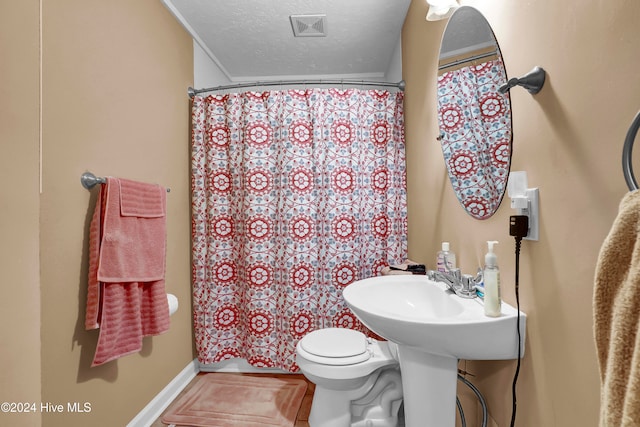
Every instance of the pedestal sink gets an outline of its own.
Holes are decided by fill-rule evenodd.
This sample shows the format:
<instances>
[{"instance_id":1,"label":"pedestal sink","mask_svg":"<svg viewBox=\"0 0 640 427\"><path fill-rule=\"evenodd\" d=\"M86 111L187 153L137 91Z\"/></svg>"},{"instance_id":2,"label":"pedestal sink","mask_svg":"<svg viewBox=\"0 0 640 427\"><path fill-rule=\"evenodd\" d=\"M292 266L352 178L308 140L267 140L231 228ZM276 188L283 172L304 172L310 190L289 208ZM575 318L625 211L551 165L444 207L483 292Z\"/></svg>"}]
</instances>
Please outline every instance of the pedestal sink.
<instances>
[{"instance_id":1,"label":"pedestal sink","mask_svg":"<svg viewBox=\"0 0 640 427\"><path fill-rule=\"evenodd\" d=\"M444 283L436 282L419 275L397 275L375 277L354 282L344 289L343 296L349 307L368 328L388 340L398 344L400 364L403 384L406 427L446 427L455 425L457 373L458 360L493 360L514 359L518 357L517 309L503 302L501 317L485 317L482 299L468 299L462 298L449 291ZM521 312L520 325L521 347L523 356L526 324L526 315Z\"/></svg>"}]
</instances>

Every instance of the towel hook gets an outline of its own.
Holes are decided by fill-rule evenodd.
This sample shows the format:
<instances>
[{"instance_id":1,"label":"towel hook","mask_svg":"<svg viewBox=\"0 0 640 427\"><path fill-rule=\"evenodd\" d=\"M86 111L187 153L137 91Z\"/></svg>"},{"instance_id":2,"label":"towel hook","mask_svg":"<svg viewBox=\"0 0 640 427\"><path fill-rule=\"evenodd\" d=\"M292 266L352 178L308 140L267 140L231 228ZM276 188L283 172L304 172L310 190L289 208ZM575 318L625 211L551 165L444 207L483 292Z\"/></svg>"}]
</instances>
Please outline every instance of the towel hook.
<instances>
[{"instance_id":1,"label":"towel hook","mask_svg":"<svg viewBox=\"0 0 640 427\"><path fill-rule=\"evenodd\" d=\"M634 142L638 131L640 127L640 110L636 115L630 127L629 128L624 142L622 160L622 167L625 180L630 191L638 190L638 185L633 172L632 161L632 154Z\"/></svg>"},{"instance_id":2,"label":"towel hook","mask_svg":"<svg viewBox=\"0 0 640 427\"><path fill-rule=\"evenodd\" d=\"M545 82L546 74L545 70L542 68L537 66L524 76L519 78L512 78L505 84L498 89L500 93L504 94L512 88L516 86L523 86L531 95L537 94L542 88Z\"/></svg>"}]
</instances>

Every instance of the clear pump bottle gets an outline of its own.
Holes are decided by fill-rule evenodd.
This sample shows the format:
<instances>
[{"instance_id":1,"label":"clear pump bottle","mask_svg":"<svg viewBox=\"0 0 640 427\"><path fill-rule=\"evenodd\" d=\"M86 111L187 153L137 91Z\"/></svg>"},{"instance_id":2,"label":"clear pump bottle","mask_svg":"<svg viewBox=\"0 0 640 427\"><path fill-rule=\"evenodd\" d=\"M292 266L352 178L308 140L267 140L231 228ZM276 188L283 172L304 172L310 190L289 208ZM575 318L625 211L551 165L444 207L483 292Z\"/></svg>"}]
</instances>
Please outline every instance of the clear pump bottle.
<instances>
[{"instance_id":1,"label":"clear pump bottle","mask_svg":"<svg viewBox=\"0 0 640 427\"><path fill-rule=\"evenodd\" d=\"M442 242L442 246L441 251L438 252L437 257L437 270L441 272L445 272L456 268L456 255L450 250L450 246L449 242ZM444 266L446 261L446 267Z\"/></svg>"}]
</instances>

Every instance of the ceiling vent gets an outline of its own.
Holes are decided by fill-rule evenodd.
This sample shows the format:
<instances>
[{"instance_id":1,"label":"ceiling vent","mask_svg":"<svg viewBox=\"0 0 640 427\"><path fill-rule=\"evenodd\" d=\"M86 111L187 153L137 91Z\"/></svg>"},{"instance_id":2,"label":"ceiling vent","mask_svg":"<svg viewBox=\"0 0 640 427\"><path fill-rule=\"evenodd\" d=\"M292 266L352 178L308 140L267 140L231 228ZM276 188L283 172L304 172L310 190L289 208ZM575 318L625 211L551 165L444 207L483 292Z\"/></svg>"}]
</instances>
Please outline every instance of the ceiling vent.
<instances>
[{"instance_id":1,"label":"ceiling vent","mask_svg":"<svg viewBox=\"0 0 640 427\"><path fill-rule=\"evenodd\" d=\"M291 15L290 19L293 31L295 37L325 37L327 34L327 29L326 14L316 14L314 15Z\"/></svg>"}]
</instances>

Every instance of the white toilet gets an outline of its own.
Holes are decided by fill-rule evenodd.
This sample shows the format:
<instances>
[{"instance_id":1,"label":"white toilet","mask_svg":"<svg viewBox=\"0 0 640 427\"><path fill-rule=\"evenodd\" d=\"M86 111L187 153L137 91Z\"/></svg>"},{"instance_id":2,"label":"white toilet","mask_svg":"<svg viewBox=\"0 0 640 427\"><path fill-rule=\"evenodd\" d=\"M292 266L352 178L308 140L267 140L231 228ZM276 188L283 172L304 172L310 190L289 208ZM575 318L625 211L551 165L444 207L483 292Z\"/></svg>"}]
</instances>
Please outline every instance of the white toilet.
<instances>
[{"instance_id":1,"label":"white toilet","mask_svg":"<svg viewBox=\"0 0 640 427\"><path fill-rule=\"evenodd\" d=\"M396 427L398 422L398 413L403 397L401 377L397 357L397 346L392 342L374 340L357 331L343 328L329 328L314 331L302 338L298 343L296 349L297 356L296 361L302 373L316 385L309 420L310 427Z\"/></svg>"}]
</instances>

